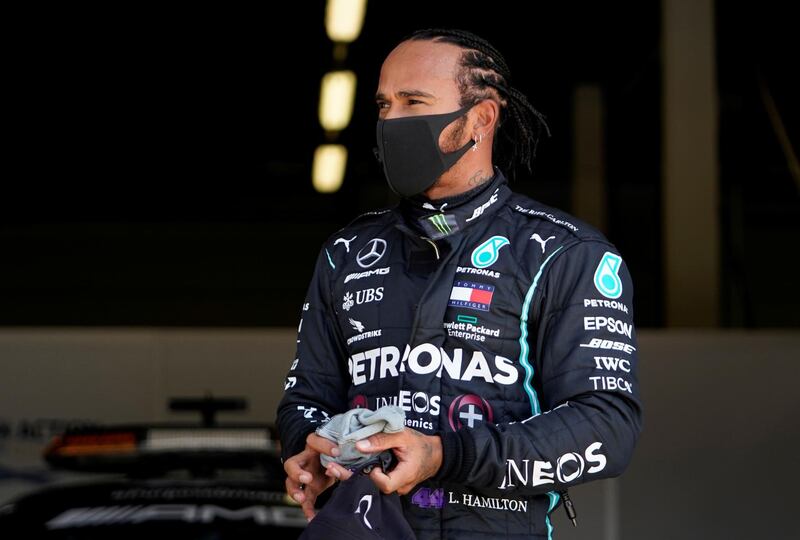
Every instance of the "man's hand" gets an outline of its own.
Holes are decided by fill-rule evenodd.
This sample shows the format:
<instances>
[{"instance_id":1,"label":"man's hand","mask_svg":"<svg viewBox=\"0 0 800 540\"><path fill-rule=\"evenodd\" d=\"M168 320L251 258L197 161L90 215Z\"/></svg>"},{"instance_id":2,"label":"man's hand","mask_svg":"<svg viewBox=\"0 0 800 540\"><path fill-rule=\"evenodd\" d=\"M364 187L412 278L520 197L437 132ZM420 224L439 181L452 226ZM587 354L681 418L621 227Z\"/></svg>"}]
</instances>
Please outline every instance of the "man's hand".
<instances>
[{"instance_id":1,"label":"man's hand","mask_svg":"<svg viewBox=\"0 0 800 540\"><path fill-rule=\"evenodd\" d=\"M320 461L320 453L335 457L339 455L339 449L332 441L312 433L307 436L305 450L285 461L284 468L287 474L286 491L294 500L301 504L301 508L309 521L315 516L314 504L318 495L324 491L334 483L334 478L325 475Z\"/></svg>"},{"instance_id":2,"label":"man's hand","mask_svg":"<svg viewBox=\"0 0 800 540\"><path fill-rule=\"evenodd\" d=\"M380 433L358 442L355 447L362 452L369 453L376 453L389 449L393 450L398 460L397 466L387 474L383 473L380 467L375 467L370 474L371 479L382 492L387 494L397 492L402 495L409 493L416 485L436 474L441 466L442 460L442 444L439 436L428 436L406 427L402 432L393 434Z\"/></svg>"}]
</instances>

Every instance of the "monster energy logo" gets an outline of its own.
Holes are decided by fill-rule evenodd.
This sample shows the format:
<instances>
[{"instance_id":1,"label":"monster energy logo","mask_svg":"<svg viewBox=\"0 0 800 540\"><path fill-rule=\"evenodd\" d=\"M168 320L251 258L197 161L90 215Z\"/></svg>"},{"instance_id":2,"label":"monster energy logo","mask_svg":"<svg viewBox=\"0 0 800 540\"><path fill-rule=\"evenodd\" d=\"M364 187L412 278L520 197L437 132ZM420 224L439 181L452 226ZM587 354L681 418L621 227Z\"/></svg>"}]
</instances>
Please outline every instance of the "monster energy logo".
<instances>
[{"instance_id":1,"label":"monster energy logo","mask_svg":"<svg viewBox=\"0 0 800 540\"><path fill-rule=\"evenodd\" d=\"M438 231L444 235L452 234L452 230L446 219L444 214L437 214L439 215L434 215L427 218Z\"/></svg>"}]
</instances>

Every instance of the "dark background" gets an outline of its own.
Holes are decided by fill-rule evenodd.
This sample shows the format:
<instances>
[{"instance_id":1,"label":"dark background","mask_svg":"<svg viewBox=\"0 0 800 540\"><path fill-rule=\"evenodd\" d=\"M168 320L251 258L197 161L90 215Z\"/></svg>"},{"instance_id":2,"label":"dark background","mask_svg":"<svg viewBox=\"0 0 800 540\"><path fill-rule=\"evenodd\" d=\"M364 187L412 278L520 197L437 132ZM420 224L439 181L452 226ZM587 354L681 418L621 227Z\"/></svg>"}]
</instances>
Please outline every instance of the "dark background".
<instances>
[{"instance_id":1,"label":"dark background","mask_svg":"<svg viewBox=\"0 0 800 540\"><path fill-rule=\"evenodd\" d=\"M403 36L420 27L463 27L489 39L505 56L514 76L513 82L548 119L553 137L541 143L532 176L521 171L511 188L570 212L573 92L580 83L600 85L606 102L605 135L609 213L608 235L622 252L635 280L637 325L655 327L663 325L661 190L661 112L660 3L630 2L609 6L586 2L538 3L513 1L400 3L369 1L363 32L341 64L335 63L323 23L324 1L273 3L255 10L213 9L45 11L21 14L8 21L14 27L4 81L7 168L0 185L0 325L294 326L318 250L326 238L363 211L394 203L372 154L376 113L372 98L383 58ZM720 1L717 7L717 77L719 89L722 252L722 321L725 326L763 327L800 325L796 282L800 226L798 192L765 111L759 83L770 90L797 152L798 117L796 71L798 44L792 35L789 3L740 4ZM345 186L335 195L316 194L310 184L313 149L327 139L317 120L320 78L335 66L353 69L359 78L352 124L337 138L350 150Z\"/></svg>"}]
</instances>

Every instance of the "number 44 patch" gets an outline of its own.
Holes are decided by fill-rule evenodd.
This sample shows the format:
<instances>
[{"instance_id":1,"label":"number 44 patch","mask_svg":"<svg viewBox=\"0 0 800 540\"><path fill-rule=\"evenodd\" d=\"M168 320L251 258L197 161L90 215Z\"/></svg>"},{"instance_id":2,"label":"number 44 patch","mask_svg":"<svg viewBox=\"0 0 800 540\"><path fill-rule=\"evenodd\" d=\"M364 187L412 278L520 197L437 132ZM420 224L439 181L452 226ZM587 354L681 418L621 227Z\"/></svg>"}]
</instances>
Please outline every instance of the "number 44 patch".
<instances>
[{"instance_id":1,"label":"number 44 patch","mask_svg":"<svg viewBox=\"0 0 800 540\"><path fill-rule=\"evenodd\" d=\"M429 488L420 488L412 496L411 502L421 508L432 508L441 509L445 505L443 488L440 488L433 490Z\"/></svg>"}]
</instances>

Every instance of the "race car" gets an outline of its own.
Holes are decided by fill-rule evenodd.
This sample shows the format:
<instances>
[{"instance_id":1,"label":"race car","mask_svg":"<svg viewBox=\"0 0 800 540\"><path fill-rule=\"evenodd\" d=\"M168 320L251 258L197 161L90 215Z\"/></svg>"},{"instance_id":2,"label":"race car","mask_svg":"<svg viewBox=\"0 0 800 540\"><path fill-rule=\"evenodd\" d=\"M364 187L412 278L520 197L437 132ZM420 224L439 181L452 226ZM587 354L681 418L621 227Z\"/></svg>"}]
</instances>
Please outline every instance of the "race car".
<instances>
[{"instance_id":1,"label":"race car","mask_svg":"<svg viewBox=\"0 0 800 540\"><path fill-rule=\"evenodd\" d=\"M284 494L285 475L279 459L279 449L272 426L265 424L218 424L214 417L218 410L242 410L247 404L241 399L208 399L173 399L170 404L172 410L200 410L203 414L202 424L181 423L84 427L69 430L54 438L44 451L44 458L52 467L88 473L105 473L102 480L94 478L59 486L50 486L0 507L0 538L88 539L111 538L119 539L164 538L198 539L297 538L308 523L298 505Z\"/></svg>"}]
</instances>

